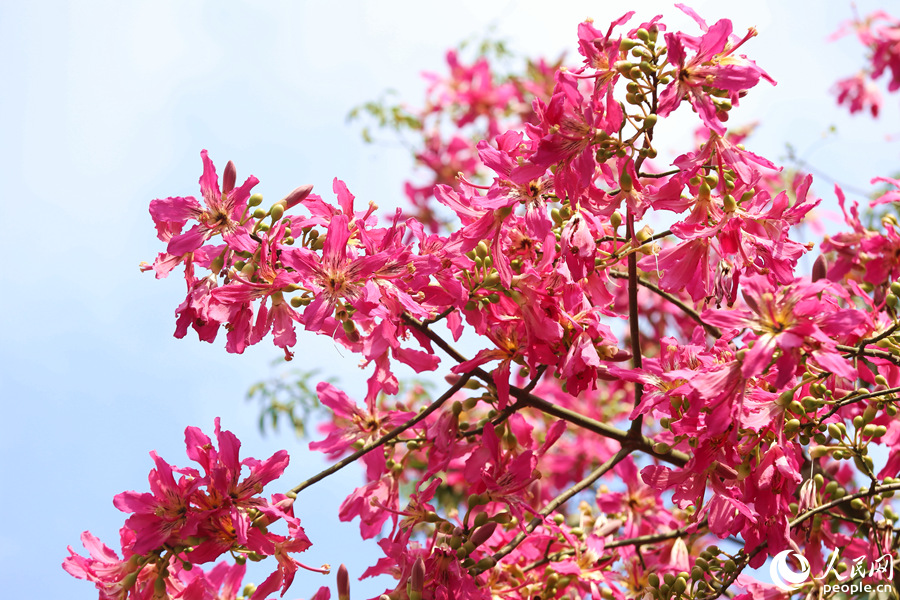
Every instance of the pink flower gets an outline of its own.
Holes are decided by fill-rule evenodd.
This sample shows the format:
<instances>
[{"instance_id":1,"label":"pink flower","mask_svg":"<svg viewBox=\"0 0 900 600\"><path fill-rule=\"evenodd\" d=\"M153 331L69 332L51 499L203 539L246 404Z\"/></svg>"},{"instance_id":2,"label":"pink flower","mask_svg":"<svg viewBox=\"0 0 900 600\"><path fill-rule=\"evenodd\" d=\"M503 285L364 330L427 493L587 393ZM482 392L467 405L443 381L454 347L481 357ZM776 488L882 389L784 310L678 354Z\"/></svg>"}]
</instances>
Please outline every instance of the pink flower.
<instances>
[{"instance_id":1,"label":"pink flower","mask_svg":"<svg viewBox=\"0 0 900 600\"><path fill-rule=\"evenodd\" d=\"M139 567L137 562L128 560L133 554L129 551L125 551L125 559L120 559L117 554L89 532L85 530L80 539L91 557L87 558L77 555L70 545L68 549L70 556L63 561L63 568L72 576L94 582L100 593L99 600L121 600L137 583L137 571ZM122 527L121 534L123 548L127 548L134 535L130 530ZM149 579L150 572L142 572L143 580Z\"/></svg>"},{"instance_id":2,"label":"pink flower","mask_svg":"<svg viewBox=\"0 0 900 600\"><path fill-rule=\"evenodd\" d=\"M327 382L322 382L317 385L317 393L322 404L330 408L333 413L333 422L320 425L320 431L328 434L326 439L309 443L309 450L325 452L333 459L338 458L352 449L353 445L358 441L368 444L416 415L412 412L387 412L380 414L376 407L377 392L370 393L366 399L366 408L360 408L343 392ZM370 452L363 459L369 467L369 477L374 480L379 478L384 467L384 454L379 452Z\"/></svg>"},{"instance_id":3,"label":"pink flower","mask_svg":"<svg viewBox=\"0 0 900 600\"><path fill-rule=\"evenodd\" d=\"M173 467L152 452L156 467L150 474L151 493L124 492L115 497L115 505L122 511L132 513L121 530L123 560L86 531L82 538L91 558L78 557L72 550L63 567L73 576L97 582L103 600L123 600L128 589L136 600L148 600L160 584L173 596L193 600L221 600L217 594L222 585L226 585L223 598L233 598L243 570L229 572L224 568L213 569L208 575L186 575L181 572L183 563L194 565L214 560L227 551L237 556L275 556L280 566L265 582L286 591L298 566L311 569L293 559L290 554L304 551L312 545L292 511L293 499L276 494L270 502L260 495L265 485L282 474L288 462L287 451L278 451L266 461L239 457L240 441L230 431L222 431L217 417L215 424L218 450L201 430L193 427L186 428L185 435L188 456L200 464L203 474L194 469ZM267 526L279 519L287 524L288 537L267 531ZM254 595L253 600L262 600L266 591ZM174 472L183 475L177 481Z\"/></svg>"},{"instance_id":4,"label":"pink flower","mask_svg":"<svg viewBox=\"0 0 900 600\"><path fill-rule=\"evenodd\" d=\"M824 279L810 285L798 280L786 287L774 288L767 278L754 277L744 280L744 298L750 310L707 310L701 315L705 322L721 327L736 329L749 328L756 334L755 343L743 359L742 374L744 378L754 377L773 365L779 370L774 386L781 389L794 374L800 362L801 353L807 354L824 369L851 380L856 379L856 370L835 350L836 343L832 336L839 332L850 333L865 320L856 310L838 308L837 300L841 294ZM780 356L775 358L776 350L780 350Z\"/></svg>"},{"instance_id":5,"label":"pink flower","mask_svg":"<svg viewBox=\"0 0 900 600\"><path fill-rule=\"evenodd\" d=\"M203 150L201 154L204 170L200 180L200 188L206 206L204 209L194 197L172 197L151 202L150 213L160 233L175 230L180 231L190 218L199 222L188 231L171 236L168 242L167 252L174 256L181 256L198 248L214 235L221 234L227 240L239 230L246 211L251 189L258 183L258 179L252 175L238 188L234 187L235 182L234 165L230 161L226 167L222 190L220 189L214 165L208 156L207 150Z\"/></svg>"},{"instance_id":6,"label":"pink flower","mask_svg":"<svg viewBox=\"0 0 900 600\"><path fill-rule=\"evenodd\" d=\"M150 472L149 480L152 493L122 492L114 497L114 504L121 512L134 513L126 522L126 526L135 532L137 540L131 551L137 554L144 554L170 542L175 545L181 543L182 537L187 537L195 534L199 523L199 515L193 514L190 509L190 500L192 495L202 482L197 471L190 469L178 469L183 476L176 482L173 473L173 468L153 451L149 454L156 464L156 468Z\"/></svg>"},{"instance_id":7,"label":"pink flower","mask_svg":"<svg viewBox=\"0 0 900 600\"><path fill-rule=\"evenodd\" d=\"M675 67L674 81L660 94L658 115L663 118L674 111L685 97L691 103L707 127L723 136L726 128L721 123L727 119L727 111L738 103L740 93L754 87L762 77L774 84L773 80L752 61L741 55L733 54L745 42L757 34L756 29L750 29L745 37L736 43L731 43L732 23L725 18L713 25L698 39L679 33L665 33L669 63ZM688 60L685 47L694 49L697 53ZM722 90L727 99L711 94L715 90Z\"/></svg>"},{"instance_id":8,"label":"pink flower","mask_svg":"<svg viewBox=\"0 0 900 600\"><path fill-rule=\"evenodd\" d=\"M836 84L833 91L837 96L837 105L847 105L851 114L869 109L873 117L878 117L882 101L881 96L877 89L866 77L864 73L859 73L855 76L839 80Z\"/></svg>"}]
</instances>

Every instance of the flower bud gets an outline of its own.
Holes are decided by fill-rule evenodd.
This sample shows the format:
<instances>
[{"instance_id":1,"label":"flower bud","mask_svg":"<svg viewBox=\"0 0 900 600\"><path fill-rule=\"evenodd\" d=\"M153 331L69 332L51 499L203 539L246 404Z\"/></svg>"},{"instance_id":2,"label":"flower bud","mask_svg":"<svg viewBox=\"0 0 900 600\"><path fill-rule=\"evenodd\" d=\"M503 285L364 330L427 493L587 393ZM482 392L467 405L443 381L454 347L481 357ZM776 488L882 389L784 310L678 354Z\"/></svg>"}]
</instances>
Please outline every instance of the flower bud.
<instances>
[{"instance_id":1,"label":"flower bud","mask_svg":"<svg viewBox=\"0 0 900 600\"><path fill-rule=\"evenodd\" d=\"M734 198L731 194L726 194L723 198L723 208L726 213L734 213L737 209L737 203Z\"/></svg>"},{"instance_id":2,"label":"flower bud","mask_svg":"<svg viewBox=\"0 0 900 600\"><path fill-rule=\"evenodd\" d=\"M633 190L633 180L629 174L626 167L620 175L619 181L620 187L623 192L628 193Z\"/></svg>"},{"instance_id":3,"label":"flower bud","mask_svg":"<svg viewBox=\"0 0 900 600\"><path fill-rule=\"evenodd\" d=\"M628 60L624 60L622 61L617 61L614 65L614 69L624 76L628 77L628 73L636 66Z\"/></svg>"},{"instance_id":4,"label":"flower bud","mask_svg":"<svg viewBox=\"0 0 900 600\"><path fill-rule=\"evenodd\" d=\"M800 430L801 422L797 419L790 419L785 423L784 432L787 437L791 438Z\"/></svg>"},{"instance_id":5,"label":"flower bud","mask_svg":"<svg viewBox=\"0 0 900 600\"><path fill-rule=\"evenodd\" d=\"M831 449L827 446L816 446L810 449L810 457L814 459L819 458L828 454Z\"/></svg>"},{"instance_id":6,"label":"flower bud","mask_svg":"<svg viewBox=\"0 0 900 600\"><path fill-rule=\"evenodd\" d=\"M488 520L488 516L486 512L481 512L475 517L474 524L474 528L480 527L485 524Z\"/></svg>"},{"instance_id":7,"label":"flower bud","mask_svg":"<svg viewBox=\"0 0 900 600\"><path fill-rule=\"evenodd\" d=\"M236 168L233 161L228 161L223 173L222 194L228 194L234 189L236 180Z\"/></svg>"},{"instance_id":8,"label":"flower bud","mask_svg":"<svg viewBox=\"0 0 900 600\"><path fill-rule=\"evenodd\" d=\"M350 587L348 571L345 565L341 564L337 572L337 591L339 600L350 600Z\"/></svg>"},{"instance_id":9,"label":"flower bud","mask_svg":"<svg viewBox=\"0 0 900 600\"><path fill-rule=\"evenodd\" d=\"M482 526L475 530L470 537L469 540L471 542L477 547L485 543L493 534L497 526L496 521Z\"/></svg>"},{"instance_id":10,"label":"flower bud","mask_svg":"<svg viewBox=\"0 0 900 600\"><path fill-rule=\"evenodd\" d=\"M270 212L273 224L274 223L279 220L283 216L284 212L284 205L277 203L271 207Z\"/></svg>"},{"instance_id":11,"label":"flower bud","mask_svg":"<svg viewBox=\"0 0 900 600\"><path fill-rule=\"evenodd\" d=\"M421 600L424 591L425 573L425 565L421 556L416 559L416 560L412 568L410 579L409 600Z\"/></svg>"},{"instance_id":12,"label":"flower bud","mask_svg":"<svg viewBox=\"0 0 900 600\"><path fill-rule=\"evenodd\" d=\"M251 195L248 201L248 206L251 207L257 206L261 204L263 200L262 194L257 193L252 195Z\"/></svg>"},{"instance_id":13,"label":"flower bud","mask_svg":"<svg viewBox=\"0 0 900 600\"><path fill-rule=\"evenodd\" d=\"M619 48L620 52L624 53L630 50L638 43L634 40L627 38L623 38L620 42Z\"/></svg>"},{"instance_id":14,"label":"flower bud","mask_svg":"<svg viewBox=\"0 0 900 600\"><path fill-rule=\"evenodd\" d=\"M492 516L491 520L499 524L508 524L511 520L511 515L507 512L502 512Z\"/></svg>"},{"instance_id":15,"label":"flower bud","mask_svg":"<svg viewBox=\"0 0 900 600\"><path fill-rule=\"evenodd\" d=\"M812 271L811 280L814 282L823 279L827 276L827 264L825 259L823 255L819 255L814 263Z\"/></svg>"},{"instance_id":16,"label":"flower bud","mask_svg":"<svg viewBox=\"0 0 900 600\"><path fill-rule=\"evenodd\" d=\"M491 568L496 565L496 560L492 557L488 556L488 557L483 558L476 563L475 569L479 571L484 571Z\"/></svg>"},{"instance_id":17,"label":"flower bud","mask_svg":"<svg viewBox=\"0 0 900 600\"><path fill-rule=\"evenodd\" d=\"M878 410L876 405L870 403L866 408L863 414L863 421L866 423L870 423L874 420L877 415Z\"/></svg>"},{"instance_id":18,"label":"flower bud","mask_svg":"<svg viewBox=\"0 0 900 600\"><path fill-rule=\"evenodd\" d=\"M138 572L133 572L127 574L122 580L122 587L126 590L130 590L135 584L138 576Z\"/></svg>"},{"instance_id":19,"label":"flower bud","mask_svg":"<svg viewBox=\"0 0 900 600\"><path fill-rule=\"evenodd\" d=\"M313 185L309 184L306 184L295 189L278 203L283 204L286 210L295 206L307 198L313 189Z\"/></svg>"}]
</instances>

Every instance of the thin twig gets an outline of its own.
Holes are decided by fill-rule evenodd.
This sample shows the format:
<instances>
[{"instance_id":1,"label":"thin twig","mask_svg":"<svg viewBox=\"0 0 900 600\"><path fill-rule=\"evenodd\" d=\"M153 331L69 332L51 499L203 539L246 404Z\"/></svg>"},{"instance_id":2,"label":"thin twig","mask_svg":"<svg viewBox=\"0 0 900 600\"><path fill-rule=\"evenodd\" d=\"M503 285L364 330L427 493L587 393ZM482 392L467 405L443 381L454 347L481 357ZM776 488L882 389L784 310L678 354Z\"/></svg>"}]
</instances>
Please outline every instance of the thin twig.
<instances>
[{"instance_id":1,"label":"thin twig","mask_svg":"<svg viewBox=\"0 0 900 600\"><path fill-rule=\"evenodd\" d=\"M870 344L874 344L890 336L900 328L900 323L895 323L894 325L887 329L883 332L871 338L865 338L857 342L856 347L861 348Z\"/></svg>"}]
</instances>

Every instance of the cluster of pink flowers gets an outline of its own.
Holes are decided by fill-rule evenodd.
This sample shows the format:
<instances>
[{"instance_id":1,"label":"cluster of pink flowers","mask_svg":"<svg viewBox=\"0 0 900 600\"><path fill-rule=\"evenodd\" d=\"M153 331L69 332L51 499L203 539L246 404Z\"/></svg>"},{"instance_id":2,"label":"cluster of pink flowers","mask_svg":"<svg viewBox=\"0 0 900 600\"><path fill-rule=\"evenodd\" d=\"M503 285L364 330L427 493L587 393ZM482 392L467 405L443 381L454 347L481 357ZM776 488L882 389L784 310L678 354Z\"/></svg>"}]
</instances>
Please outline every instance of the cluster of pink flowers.
<instances>
[{"instance_id":1,"label":"cluster of pink flowers","mask_svg":"<svg viewBox=\"0 0 900 600\"><path fill-rule=\"evenodd\" d=\"M741 52L757 30L736 36L727 18L710 25L689 8L679 7L695 20L700 34L669 30L658 16L629 30L630 12L603 30L586 21L576 30L582 63L553 71L545 62L531 62L530 77L499 79L483 57L468 67L451 51L448 78L433 77L421 118L447 116L455 127L447 142L440 127L422 126L423 149L416 158L434 173L427 187L406 186L414 217L398 210L381 222L372 203L360 210L344 182L334 179L332 202L301 186L265 210L252 175L238 188L235 166L228 162L221 180L203 150L202 203L190 196L153 200L149 209L165 251L144 268L162 278L182 265L188 294L177 310L176 337L192 329L208 343L226 328L226 351L238 353L270 336L290 360L300 329L334 338L372 369L362 406L330 383L317 386L319 399L333 414L310 447L346 464L361 460L367 480L340 504L341 520L359 520L362 538L376 538L384 556L362 576L390 574L397 584L384 592L390 600L679 597L711 600L738 586L743 600L783 597L782 591L741 573L783 550L802 551L817 575L796 589L809 595L828 582L822 552L844 547L873 560L889 551L894 513L888 501L900 469L900 451L877 474L868 447L900 439L894 396L900 385L900 282L900 232L895 217L885 216L882 230L869 229L836 189L850 231L825 238L810 274L797 268L813 247L795 234L819 203L808 175L785 176L773 162L746 149L747 131L727 129L733 108L756 85L774 80ZM288 555L310 546L283 495L266 502L256 494L285 468L287 455L237 462L237 439L217 426L218 452L198 429L188 428L188 455L206 471L172 468L155 455L150 494L121 493L115 505L131 514L122 533L123 559L85 533L92 558L69 557L68 572L97 582L103 598L136 597L233 598L241 572L224 564L205 574L185 567L214 560L225 552L254 559L275 555L279 568L251 595L254 600L288 586L299 564ZM665 166L657 154L656 123L687 105L699 116L698 138ZM400 393L396 361L422 372L443 369L451 389L434 400L419 387ZM875 74L895 69L889 42L893 28L867 24L866 38L876 51ZM483 342L473 357L464 356L451 345L465 335ZM288 524L288 538L269 534L265 526L279 518ZM654 234L650 216L665 215L669 229ZM713 545L717 538L741 541L731 552ZM894 204L900 197L893 189L872 204ZM347 574L341 572L338 597L347 600Z\"/></svg>"},{"instance_id":2,"label":"cluster of pink flowers","mask_svg":"<svg viewBox=\"0 0 900 600\"><path fill-rule=\"evenodd\" d=\"M194 468L172 466L154 452L150 453L156 467L149 473L150 493L127 491L115 496L114 503L119 510L131 514L120 531L122 552L121 558L89 532L82 533L82 541L90 556L83 557L70 548L63 567L72 575L95 583L101 600L180 598L187 600L235 600L241 586L246 559L257 561L269 556L277 558L278 568L251 593L250 600L262 600L280 589L283 593L290 586L299 567L310 569L293 558L290 554L306 551L311 545L292 509L294 499L277 493L268 500L259 495L264 486L281 475L289 462L288 452L281 450L265 461L239 457L240 441L229 431L222 431L216 418L215 432L219 448L197 427L187 427L185 437L188 457L202 467L203 473ZM214 561L228 552L239 562L233 565L223 562L206 571L195 566ZM287 524L288 536L279 535L269 531L268 526L280 520ZM242 477L244 468L250 472ZM324 567L315 571L328 572Z\"/></svg>"},{"instance_id":3,"label":"cluster of pink flowers","mask_svg":"<svg viewBox=\"0 0 900 600\"><path fill-rule=\"evenodd\" d=\"M836 82L834 90L837 95L838 104L847 106L851 114L862 111L869 110L874 118L878 116L882 103L881 94L873 83L887 71L889 78L887 88L890 93L900 89L900 21L883 11L878 9L863 19L858 17L845 23L831 39L836 39L851 32L855 33L858 39L869 51L868 64L856 75L842 79Z\"/></svg>"}]
</instances>

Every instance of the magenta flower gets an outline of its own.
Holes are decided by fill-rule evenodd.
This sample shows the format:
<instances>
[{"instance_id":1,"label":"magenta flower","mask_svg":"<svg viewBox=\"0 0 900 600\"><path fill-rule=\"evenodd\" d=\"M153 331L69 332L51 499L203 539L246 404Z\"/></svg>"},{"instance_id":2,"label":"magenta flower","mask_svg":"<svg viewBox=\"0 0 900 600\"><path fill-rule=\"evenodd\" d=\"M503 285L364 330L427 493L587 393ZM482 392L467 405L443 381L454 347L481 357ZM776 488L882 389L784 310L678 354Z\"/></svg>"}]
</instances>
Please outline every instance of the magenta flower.
<instances>
[{"instance_id":1,"label":"magenta flower","mask_svg":"<svg viewBox=\"0 0 900 600\"><path fill-rule=\"evenodd\" d=\"M187 427L185 435L188 456L200 464L204 473L194 469L173 467L151 451L156 467L150 474L151 493L123 492L115 497L115 505L124 512L132 513L121 530L123 559L86 531L82 538L91 558L82 557L71 551L63 566L72 576L96 582L103 600L123 600L127 594L138 600L149 600L162 584L171 597L204 600L224 585L223 598L233 597L243 571L215 568L206 575L186 575L181 572L183 564L196 565L215 560L224 553L255 557L275 556L280 565L264 584L286 591L298 567L321 571L298 563L289 554L306 551L311 545L292 510L293 500L282 495L273 496L271 502L260 495L265 485L281 475L288 463L287 451L281 450L265 461L252 458L239 459L240 441L230 431L222 431L218 417L214 423L218 449L199 428ZM288 537L268 531L267 526L279 520L287 523ZM252 595L253 600L262 600L269 593L264 590Z\"/></svg>"},{"instance_id":2,"label":"magenta flower","mask_svg":"<svg viewBox=\"0 0 900 600\"><path fill-rule=\"evenodd\" d=\"M757 276L743 281L744 298L750 310L706 310L702 316L705 322L729 329L750 329L756 336L753 347L749 349L743 361L742 376L746 378L757 376L773 364L779 370L774 386L781 389L796 372L802 354L808 354L822 369L852 380L856 378L856 370L837 352L834 337L840 334L849 334L866 320L857 310L838 308L839 293L826 279L810 284L798 280L788 286L777 288L766 278Z\"/></svg>"},{"instance_id":3,"label":"magenta flower","mask_svg":"<svg viewBox=\"0 0 900 600\"><path fill-rule=\"evenodd\" d=\"M153 451L149 454L156 464L156 468L150 472L149 480L152 492L140 494L133 491L123 492L114 497L114 505L121 511L134 514L126 520L126 527L134 531L137 539L131 551L137 554L144 554L170 542L177 545L183 537L188 537L196 533L199 522L199 515L190 512L190 498L202 482L197 471L192 469L178 469L183 476L176 482L172 467Z\"/></svg>"},{"instance_id":4,"label":"magenta flower","mask_svg":"<svg viewBox=\"0 0 900 600\"><path fill-rule=\"evenodd\" d=\"M229 162L225 170L222 189L220 189L214 165L208 156L207 150L202 150L201 155L204 167L203 173L199 181L205 208L193 197L173 197L151 201L150 212L162 240L163 232L170 234L175 229L178 233L170 236L167 249L168 255L181 256L198 248L214 235L221 234L227 240L239 230L246 211L251 189L258 183L258 179L252 175L239 187L235 188L235 171L233 163ZM199 222L186 232L180 233L189 219Z\"/></svg>"},{"instance_id":5,"label":"magenta flower","mask_svg":"<svg viewBox=\"0 0 900 600\"><path fill-rule=\"evenodd\" d=\"M837 105L847 105L851 114L868 109L872 116L877 118L879 113L882 102L881 94L871 81L867 79L865 73L859 73L855 76L842 79L836 82L833 90L837 97Z\"/></svg>"},{"instance_id":6,"label":"magenta flower","mask_svg":"<svg viewBox=\"0 0 900 600\"><path fill-rule=\"evenodd\" d=\"M773 80L752 61L743 56L733 54L742 44L757 34L756 29L751 29L746 36L735 44L731 43L732 23L726 19L722 19L709 28L703 36L698 39L679 33L665 33L669 63L675 67L674 80L660 95L658 115L663 118L675 110L686 97L707 126L719 135L724 135L726 129L721 123L727 119L727 110L738 104L740 93L754 87L762 77L774 84ZM693 57L687 58L686 47L694 49L696 53Z\"/></svg>"}]
</instances>

